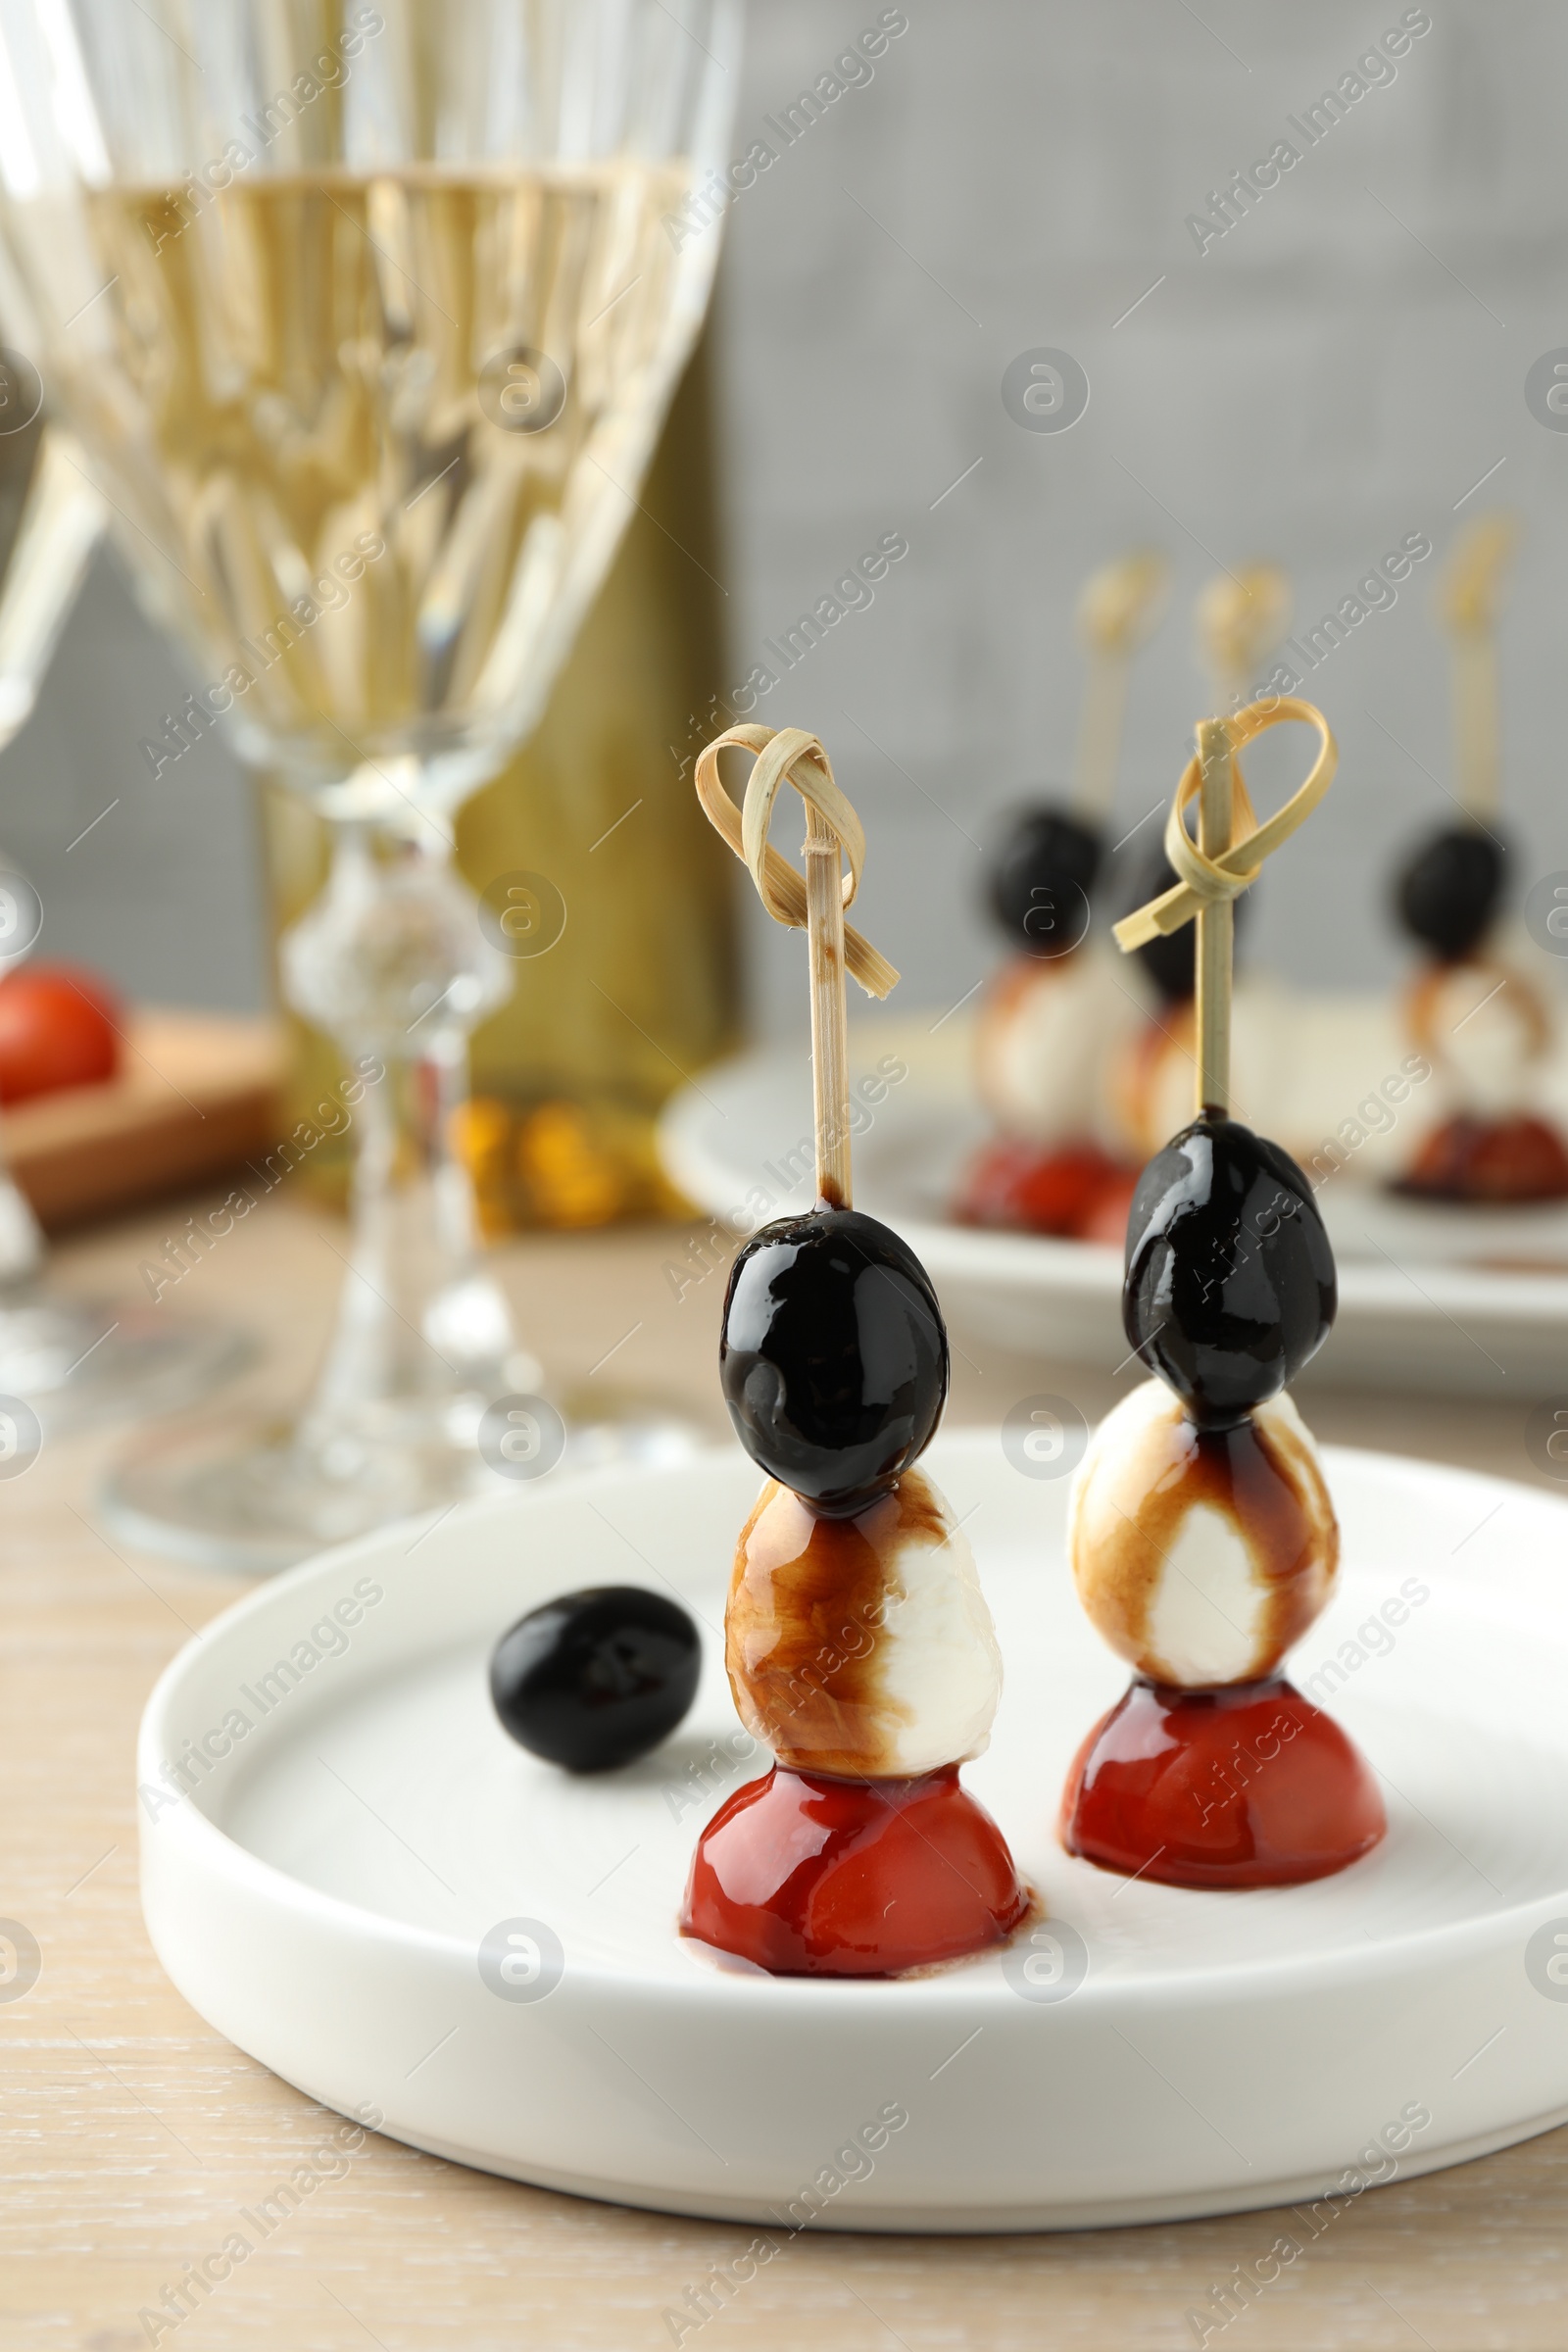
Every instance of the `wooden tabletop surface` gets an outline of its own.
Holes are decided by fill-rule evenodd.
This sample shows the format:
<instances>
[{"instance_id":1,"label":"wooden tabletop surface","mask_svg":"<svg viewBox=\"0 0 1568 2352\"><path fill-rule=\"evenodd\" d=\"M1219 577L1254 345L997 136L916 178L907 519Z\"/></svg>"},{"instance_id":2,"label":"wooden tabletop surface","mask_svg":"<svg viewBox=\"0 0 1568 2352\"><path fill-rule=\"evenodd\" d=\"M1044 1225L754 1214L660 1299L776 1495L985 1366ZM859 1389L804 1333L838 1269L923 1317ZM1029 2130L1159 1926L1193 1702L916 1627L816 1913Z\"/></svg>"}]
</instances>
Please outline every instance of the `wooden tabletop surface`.
<instances>
[{"instance_id":1,"label":"wooden tabletop surface","mask_svg":"<svg viewBox=\"0 0 1568 2352\"><path fill-rule=\"evenodd\" d=\"M151 1951L138 1911L131 1758L138 1716L155 1677L190 1632L235 1597L239 1586L118 1551L92 1526L89 1500L100 1466L126 1443L122 1430L62 1441L0 1492L0 1746L4 1755L0 1914L24 1924L42 1949L42 1975L24 1998L0 2002L0 2346L9 2352L131 2352L153 2340L184 2351L382 2352L652 2352L676 2340L664 2314L753 2232L575 2200L487 2178L374 2137L175 2329L140 2319L310 2150L335 2120L224 2041L172 1989ZM710 2352L1119 2351L1195 2345L1189 2313L1277 2235L1267 2213L1179 2225L1023 2238L800 2237L687 2343ZM1481 2161L1366 2193L1212 2343L1252 2352L1428 2346L1436 2352L1556 2352L1568 2343L1568 2129ZM712 1372L721 1272L676 1296L663 1268L683 1256L685 1235L663 1227L511 1245L499 1259L524 1330L561 1382L581 1378L617 1340L616 1382L654 1386L719 1428ZM341 1274L341 1231L298 1204L272 1203L245 1221L182 1285L176 1311L241 1317L265 1349L233 1398L285 1403L306 1381ZM1535 1480L1523 1444L1524 1409L1317 1393L1307 1406L1319 1434ZM1065 1389L1093 1416L1113 1395L1110 1382L1009 1358L966 1341L956 1365L954 1419L996 1422L1022 1396ZM59 1256L59 1278L76 1288L133 1293L138 1262L182 1225L190 1204L74 1243Z\"/></svg>"}]
</instances>

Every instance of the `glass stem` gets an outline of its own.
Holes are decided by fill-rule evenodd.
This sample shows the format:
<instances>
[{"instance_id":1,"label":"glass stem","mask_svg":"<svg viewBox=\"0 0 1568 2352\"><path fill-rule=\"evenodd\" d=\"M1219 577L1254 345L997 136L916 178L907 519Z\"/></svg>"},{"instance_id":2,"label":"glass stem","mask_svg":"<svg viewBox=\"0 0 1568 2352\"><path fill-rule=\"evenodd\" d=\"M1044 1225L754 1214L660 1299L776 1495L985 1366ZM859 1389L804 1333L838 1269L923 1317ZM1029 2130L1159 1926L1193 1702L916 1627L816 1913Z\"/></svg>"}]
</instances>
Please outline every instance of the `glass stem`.
<instances>
[{"instance_id":1,"label":"glass stem","mask_svg":"<svg viewBox=\"0 0 1568 2352\"><path fill-rule=\"evenodd\" d=\"M330 873L324 892L281 943L288 1001L335 1038L349 1065L335 1101L356 1135L351 1232L338 1323L299 1435L312 1450L357 1437L369 1441L404 1429L414 1442L468 1443L484 1405L510 1390L534 1386L538 1369L517 1356L508 1303L481 1262L472 1186L456 1145L466 1092L468 1034L511 989L508 961L480 931L477 901L451 869L448 844L427 822L418 835L364 818L336 821Z\"/></svg>"},{"instance_id":2,"label":"glass stem","mask_svg":"<svg viewBox=\"0 0 1568 2352\"><path fill-rule=\"evenodd\" d=\"M5 1159L3 1128L0 1128L0 1303L8 1292L16 1292L33 1283L42 1271L46 1250L43 1234L31 1206L16 1182Z\"/></svg>"}]
</instances>

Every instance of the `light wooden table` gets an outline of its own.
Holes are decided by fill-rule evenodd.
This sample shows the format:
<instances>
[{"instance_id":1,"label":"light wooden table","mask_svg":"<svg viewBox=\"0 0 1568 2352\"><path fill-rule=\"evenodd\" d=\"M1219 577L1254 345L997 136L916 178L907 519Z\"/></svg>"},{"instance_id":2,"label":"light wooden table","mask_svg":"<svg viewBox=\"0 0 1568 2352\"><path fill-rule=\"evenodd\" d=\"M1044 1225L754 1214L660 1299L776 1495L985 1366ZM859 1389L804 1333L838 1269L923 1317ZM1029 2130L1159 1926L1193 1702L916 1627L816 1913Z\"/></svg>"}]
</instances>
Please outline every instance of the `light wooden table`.
<instances>
[{"instance_id":1,"label":"light wooden table","mask_svg":"<svg viewBox=\"0 0 1568 2352\"><path fill-rule=\"evenodd\" d=\"M221 2039L169 1986L148 1945L137 1905L131 1756L138 1714L155 1676L189 1633L235 1596L235 1585L118 1553L85 1515L94 1476L124 1435L63 1442L0 1493L0 1730L4 1760L2 1914L25 1923L43 1948L42 1976L27 1996L0 2005L0 2345L11 2352L130 2352L151 2340L139 2318L317 2145L334 2121ZM389 2352L651 2352L675 2340L663 2314L754 2233L575 2200L497 2180L374 2138L179 2326L156 2338L184 2352L351 2352L369 2343ZM710 2352L1059 2352L1194 2345L1188 2313L1278 2233L1269 2215L1071 2235L981 2239L801 2238L684 2343ZM1255 2352L1341 2347L1532 2352L1568 2346L1568 2131L1486 2160L1364 2195L1214 2344ZM713 1376L720 1270L677 1298L662 1268L683 1256L685 1235L662 1229L518 1245L500 1261L525 1326L558 1377L570 1381L622 1341L601 1377L653 1385L719 1426ZM282 1203L250 1217L182 1286L177 1308L243 1316L268 1351L237 1394L275 1403L303 1385L341 1276L341 1230ZM1530 1478L1521 1409L1318 1396L1308 1407L1320 1434ZM954 1417L996 1421L1016 1398L1055 1387L1100 1411L1111 1383L1009 1360L967 1344L956 1363ZM183 1223L183 1207L64 1251L61 1272L75 1285L132 1290L139 1260Z\"/></svg>"}]
</instances>

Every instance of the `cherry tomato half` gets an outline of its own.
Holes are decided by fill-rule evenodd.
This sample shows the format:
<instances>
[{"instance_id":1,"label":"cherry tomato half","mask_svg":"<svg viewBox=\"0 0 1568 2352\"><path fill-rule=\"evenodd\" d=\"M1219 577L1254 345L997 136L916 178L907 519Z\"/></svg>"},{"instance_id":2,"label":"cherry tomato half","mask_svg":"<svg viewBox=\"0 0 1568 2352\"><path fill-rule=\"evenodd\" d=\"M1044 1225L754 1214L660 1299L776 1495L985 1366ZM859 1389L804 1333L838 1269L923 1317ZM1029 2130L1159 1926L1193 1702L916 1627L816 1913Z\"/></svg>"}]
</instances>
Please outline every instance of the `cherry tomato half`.
<instances>
[{"instance_id":1,"label":"cherry tomato half","mask_svg":"<svg viewBox=\"0 0 1568 2352\"><path fill-rule=\"evenodd\" d=\"M30 962L0 979L0 1103L13 1103L56 1090L105 1081L116 1074L124 1016L121 1002L105 982L84 967L67 963Z\"/></svg>"},{"instance_id":2,"label":"cherry tomato half","mask_svg":"<svg viewBox=\"0 0 1568 2352\"><path fill-rule=\"evenodd\" d=\"M1120 1247L1124 1239L1127 1211L1139 1172L1120 1166L1092 1142L1072 1143L1047 1150L1019 1139L1000 1138L985 1147L967 1172L955 1212L960 1221L995 1227L1007 1227L1054 1237L1104 1241Z\"/></svg>"}]
</instances>

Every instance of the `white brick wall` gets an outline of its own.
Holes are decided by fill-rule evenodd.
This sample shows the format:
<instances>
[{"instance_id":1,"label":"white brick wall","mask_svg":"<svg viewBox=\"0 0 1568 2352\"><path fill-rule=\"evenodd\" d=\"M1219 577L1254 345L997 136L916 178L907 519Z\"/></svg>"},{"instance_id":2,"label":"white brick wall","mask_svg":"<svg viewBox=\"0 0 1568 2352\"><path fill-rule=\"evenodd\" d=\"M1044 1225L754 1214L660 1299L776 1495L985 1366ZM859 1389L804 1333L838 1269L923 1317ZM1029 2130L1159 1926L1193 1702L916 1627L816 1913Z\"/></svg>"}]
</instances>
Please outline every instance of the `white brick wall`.
<instances>
[{"instance_id":1,"label":"white brick wall","mask_svg":"<svg viewBox=\"0 0 1568 2352\"><path fill-rule=\"evenodd\" d=\"M1499 496L1522 508L1529 530L1505 625L1506 791L1531 872L1568 863L1568 835L1549 710L1568 614L1568 439L1537 424L1522 399L1528 363L1568 336L1560 290L1568 226L1561 123L1568 79L1568 13L1538 0L1432 0L1432 28L1234 230L1200 257L1183 220L1231 170L1258 158L1403 8L1205 0L1198 17L1175 0L905 0L910 29L733 209L722 297L735 671L880 529L905 529L911 555L758 710L819 729L873 833L863 926L906 972L906 1000L949 1004L975 981L993 952L975 911L973 834L1026 780L1064 772L1082 672L1068 631L1078 582L1105 555L1142 540L1165 546L1176 573L1171 613L1137 674L1121 795L1128 824L1171 790L1208 690L1192 655L1190 603L1218 562L1284 561L1309 623L1407 530L1426 529L1439 551L1311 681L1343 743L1343 775L1324 813L1277 864L1251 926L1255 955L1344 986L1393 970L1397 953L1381 912L1388 860L1411 827L1448 809L1447 683L1429 606L1438 561L1464 517ZM793 97L878 10L830 0L760 0L739 115L746 127ZM1003 412L999 380L1012 356L1035 345L1065 347L1090 373L1092 404L1070 433L1028 434ZM798 952L760 918L753 945L761 1019L796 1019L803 988ZM983 464L932 513L930 504L977 456ZM1112 323L1161 272L1166 281L1118 327ZM1501 471L1455 513L1465 491L1501 457Z\"/></svg>"},{"instance_id":2,"label":"white brick wall","mask_svg":"<svg viewBox=\"0 0 1568 2352\"><path fill-rule=\"evenodd\" d=\"M1190 602L1219 561L1285 561L1308 624L1407 530L1427 529L1442 552L1464 517L1497 496L1521 506L1529 528L1504 635L1508 806L1531 872L1568 863L1559 748L1548 713L1568 619L1567 442L1528 415L1521 387L1531 360L1568 337L1568 176L1562 169L1568 12L1551 0L1431 0L1432 28L1230 235L1199 256L1183 220L1234 167L1250 163L1403 11L1335 0L905 0L909 28L733 209L720 304L733 678L882 532L905 531L911 552L758 711L821 731L873 834L863 925L907 974L897 1003L951 1004L990 963L970 839L1025 782L1064 771L1082 677L1068 619L1084 572L1134 542L1163 544L1175 565L1173 611L1137 674L1122 790L1126 824L1168 796L1208 691L1191 654ZM231 766L209 743L154 787L134 768L135 736L182 689L122 595L98 581L34 720L0 771L0 836L34 866L56 914L50 945L98 955L141 990L232 1004L253 994L260 969L250 830ZM1251 929L1253 950L1292 973L1352 984L1396 967L1380 901L1395 845L1449 806L1446 673L1429 612L1436 558L1312 681L1341 737L1345 767L1327 808L1271 872ZM880 13L881 0L754 0L736 151ZM1089 413L1063 435L1025 433L1003 411L999 383L1009 359L1039 344L1075 353L1094 385ZM757 915L752 948L760 1025L799 1024L806 995L800 949ZM119 791L125 805L66 859L63 846ZM1502 469L1456 514L1455 502L1499 458ZM1117 327L1114 320L1162 272L1166 281Z\"/></svg>"}]
</instances>

